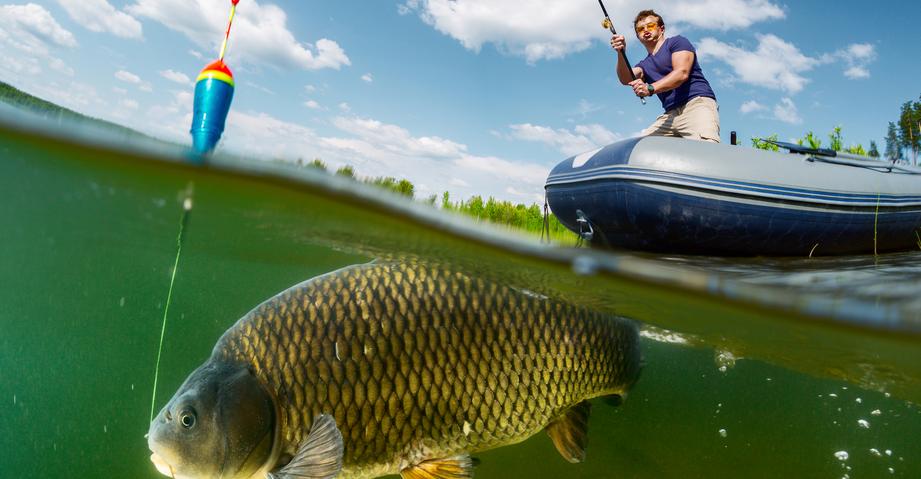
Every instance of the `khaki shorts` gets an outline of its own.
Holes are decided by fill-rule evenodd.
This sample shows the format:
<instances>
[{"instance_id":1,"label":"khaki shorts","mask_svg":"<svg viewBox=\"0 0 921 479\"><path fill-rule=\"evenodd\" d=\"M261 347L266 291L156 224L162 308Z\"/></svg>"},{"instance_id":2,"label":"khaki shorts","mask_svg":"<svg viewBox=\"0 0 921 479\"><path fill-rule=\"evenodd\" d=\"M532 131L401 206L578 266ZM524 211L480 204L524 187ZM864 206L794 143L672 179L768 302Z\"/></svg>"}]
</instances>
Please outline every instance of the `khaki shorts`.
<instances>
[{"instance_id":1,"label":"khaki shorts","mask_svg":"<svg viewBox=\"0 0 921 479\"><path fill-rule=\"evenodd\" d=\"M672 136L720 143L719 115L717 102L713 99L708 97L695 97L686 104L668 111L658 117L655 122L642 132L642 136Z\"/></svg>"}]
</instances>

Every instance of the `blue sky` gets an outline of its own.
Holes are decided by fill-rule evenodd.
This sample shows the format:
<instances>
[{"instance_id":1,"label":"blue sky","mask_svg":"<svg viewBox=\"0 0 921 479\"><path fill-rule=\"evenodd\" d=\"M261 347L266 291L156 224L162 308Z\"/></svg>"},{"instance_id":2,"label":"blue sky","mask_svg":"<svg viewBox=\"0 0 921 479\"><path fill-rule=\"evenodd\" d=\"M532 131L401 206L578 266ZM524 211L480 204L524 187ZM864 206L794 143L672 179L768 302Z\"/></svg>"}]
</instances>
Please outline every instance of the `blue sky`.
<instances>
[{"instance_id":1,"label":"blue sky","mask_svg":"<svg viewBox=\"0 0 921 479\"><path fill-rule=\"evenodd\" d=\"M456 199L481 194L519 202L539 201L547 172L564 158L638 133L662 111L657 98L644 105L616 81L614 55L595 0L275 0L240 0L226 61L233 71L238 86L221 149L262 158L322 159L334 168L349 163L362 176L393 176L414 181L419 197L449 190ZM814 131L824 138L835 125L842 126L846 144L877 142L882 151L887 123L896 119L901 103L918 99L921 67L917 61L921 12L916 2L803 1L784 3L768 0L667 0L661 1L607 0L606 4L618 31L629 32L636 11L653 6L666 20L666 35L684 34L697 48L701 64L719 99L723 142L734 129L745 139L777 133L786 140ZM170 140L189 142L193 79L218 54L231 0L36 0L0 5L0 80L86 114L121 123ZM628 55L635 64L646 54L634 37L628 34Z\"/></svg>"}]
</instances>

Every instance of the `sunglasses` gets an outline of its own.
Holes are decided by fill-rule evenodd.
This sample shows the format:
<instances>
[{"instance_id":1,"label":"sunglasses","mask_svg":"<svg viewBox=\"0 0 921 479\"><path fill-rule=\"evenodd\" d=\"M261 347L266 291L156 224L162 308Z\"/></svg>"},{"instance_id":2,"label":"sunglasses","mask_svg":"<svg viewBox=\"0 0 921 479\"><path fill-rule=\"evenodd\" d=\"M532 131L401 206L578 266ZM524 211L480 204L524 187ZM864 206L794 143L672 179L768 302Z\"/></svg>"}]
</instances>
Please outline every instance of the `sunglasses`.
<instances>
[{"instance_id":1,"label":"sunglasses","mask_svg":"<svg viewBox=\"0 0 921 479\"><path fill-rule=\"evenodd\" d=\"M643 31L647 31L651 32L654 31L659 28L659 26L657 22L649 22L644 25L638 26L636 28L636 32L639 34L645 32Z\"/></svg>"}]
</instances>

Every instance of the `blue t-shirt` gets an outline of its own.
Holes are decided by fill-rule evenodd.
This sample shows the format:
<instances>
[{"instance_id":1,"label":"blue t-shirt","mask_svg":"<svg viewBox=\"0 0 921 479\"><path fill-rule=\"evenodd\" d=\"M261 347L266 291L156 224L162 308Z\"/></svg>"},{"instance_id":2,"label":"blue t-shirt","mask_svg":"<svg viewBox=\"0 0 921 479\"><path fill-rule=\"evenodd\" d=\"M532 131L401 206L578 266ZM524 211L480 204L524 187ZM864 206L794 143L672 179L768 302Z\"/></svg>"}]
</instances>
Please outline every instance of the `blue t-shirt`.
<instances>
[{"instance_id":1,"label":"blue t-shirt","mask_svg":"<svg viewBox=\"0 0 921 479\"><path fill-rule=\"evenodd\" d=\"M646 83L652 83L661 79L673 71L671 58L673 53L683 51L689 51L695 54L693 64L688 79L679 87L664 93L657 94L666 112L682 106L695 97L707 97L716 99L715 95L704 75L698 62L695 48L685 37L678 35L666 39L664 44L655 55L651 54L635 65L643 69Z\"/></svg>"}]
</instances>

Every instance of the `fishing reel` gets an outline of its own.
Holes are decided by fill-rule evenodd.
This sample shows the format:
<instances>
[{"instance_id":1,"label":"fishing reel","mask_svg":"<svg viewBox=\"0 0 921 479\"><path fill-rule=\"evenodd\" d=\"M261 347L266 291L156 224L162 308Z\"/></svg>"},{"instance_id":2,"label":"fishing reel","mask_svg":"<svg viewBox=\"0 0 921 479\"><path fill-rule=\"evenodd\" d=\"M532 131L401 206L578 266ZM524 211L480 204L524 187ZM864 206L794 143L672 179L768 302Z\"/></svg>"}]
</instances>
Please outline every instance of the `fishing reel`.
<instances>
[{"instance_id":1,"label":"fishing reel","mask_svg":"<svg viewBox=\"0 0 921 479\"><path fill-rule=\"evenodd\" d=\"M604 29L606 29L610 30L612 26L612 24L609 18L605 18L602 22L602 25Z\"/></svg>"}]
</instances>

